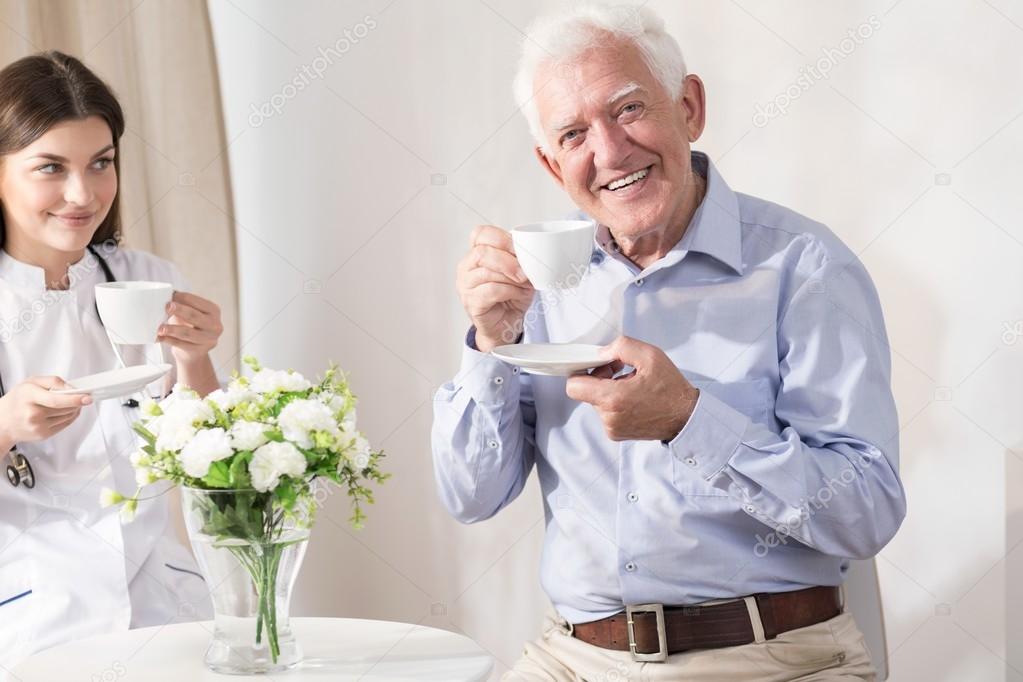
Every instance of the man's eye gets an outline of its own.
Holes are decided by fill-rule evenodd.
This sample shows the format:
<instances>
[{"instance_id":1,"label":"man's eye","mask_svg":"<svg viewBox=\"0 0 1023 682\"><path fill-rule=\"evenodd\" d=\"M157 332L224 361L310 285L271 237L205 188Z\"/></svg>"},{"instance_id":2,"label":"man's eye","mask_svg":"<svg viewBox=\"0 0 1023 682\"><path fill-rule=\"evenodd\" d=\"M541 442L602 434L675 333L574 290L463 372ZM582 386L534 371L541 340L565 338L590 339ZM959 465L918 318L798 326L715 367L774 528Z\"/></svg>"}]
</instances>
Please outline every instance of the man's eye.
<instances>
[{"instance_id":1,"label":"man's eye","mask_svg":"<svg viewBox=\"0 0 1023 682\"><path fill-rule=\"evenodd\" d=\"M631 103L624 106L621 111L622 114L635 113L640 110L640 104L636 103Z\"/></svg>"},{"instance_id":2,"label":"man's eye","mask_svg":"<svg viewBox=\"0 0 1023 682\"><path fill-rule=\"evenodd\" d=\"M561 139L562 144L570 142L576 139L582 132L578 130L571 130L564 134Z\"/></svg>"}]
</instances>

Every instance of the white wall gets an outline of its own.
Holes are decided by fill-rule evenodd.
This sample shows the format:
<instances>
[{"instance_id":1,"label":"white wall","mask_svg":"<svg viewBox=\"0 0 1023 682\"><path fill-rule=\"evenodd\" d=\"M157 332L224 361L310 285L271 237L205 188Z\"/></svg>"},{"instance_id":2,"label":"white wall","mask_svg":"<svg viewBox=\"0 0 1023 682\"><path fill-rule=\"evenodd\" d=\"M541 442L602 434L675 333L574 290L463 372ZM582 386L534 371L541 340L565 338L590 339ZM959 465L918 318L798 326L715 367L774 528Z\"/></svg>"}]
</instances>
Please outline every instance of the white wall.
<instances>
[{"instance_id":1,"label":"white wall","mask_svg":"<svg viewBox=\"0 0 1023 682\"><path fill-rule=\"evenodd\" d=\"M454 269L475 223L507 225L563 214L570 206L533 161L529 138L508 91L521 32L542 3L468 0L422 3L407 0L333 3L212 0L211 11L221 71L238 225L242 302L242 340L264 362L316 374L332 358L348 370L361 401L360 422L375 446L385 448L394 478L381 491L365 532L346 527L347 505L338 494L322 513L297 592L296 613L398 619L464 631L493 653L502 672L518 656L522 639L535 636L545 602L536 580L543 517L535 483L499 517L470 528L449 520L434 494L429 445L432 391L454 372L466 322L453 289ZM881 293L892 343L895 388L902 427L902 470L911 509L903 529L879 558L893 680L1023 680L1023 615L1022 590L1012 583L1023 562L1023 295L1023 194L1018 190L1023 156L1023 8L1006 0L974 2L685 2L652 0L682 44L691 70L703 76L709 96L709 126L698 147L710 154L734 189L774 200L824 221L861 254ZM783 115L754 122L756 106L776 99L823 55L822 48L843 49L827 79L805 81ZM326 69L298 92L286 87L305 67ZM282 107L267 118L252 112L271 100ZM341 51L327 62L316 58L341 39ZM862 24L869 38L841 43Z\"/></svg>"}]
</instances>

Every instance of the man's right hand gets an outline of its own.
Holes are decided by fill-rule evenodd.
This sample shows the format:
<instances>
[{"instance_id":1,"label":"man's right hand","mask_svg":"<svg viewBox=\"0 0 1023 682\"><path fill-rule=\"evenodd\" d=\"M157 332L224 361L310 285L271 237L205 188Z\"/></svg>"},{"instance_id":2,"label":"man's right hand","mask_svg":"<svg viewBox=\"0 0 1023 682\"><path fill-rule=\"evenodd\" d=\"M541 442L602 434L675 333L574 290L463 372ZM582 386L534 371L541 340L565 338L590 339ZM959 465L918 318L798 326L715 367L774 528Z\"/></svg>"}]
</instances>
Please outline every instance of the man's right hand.
<instances>
[{"instance_id":1,"label":"man's right hand","mask_svg":"<svg viewBox=\"0 0 1023 682\"><path fill-rule=\"evenodd\" d=\"M533 299L535 291L522 270L516 257L510 233L495 226L481 225L474 229L470 239L470 250L458 264L456 285L462 304L476 329L476 348L482 352L487 352L500 345L515 343L522 329L524 316Z\"/></svg>"},{"instance_id":2,"label":"man's right hand","mask_svg":"<svg viewBox=\"0 0 1023 682\"><path fill-rule=\"evenodd\" d=\"M50 389L70 388L59 376L31 377L17 385L0 399L0 443L7 448L0 457L16 443L44 440L56 434L71 424L79 416L82 406L93 403L89 395L64 395L52 393Z\"/></svg>"}]
</instances>

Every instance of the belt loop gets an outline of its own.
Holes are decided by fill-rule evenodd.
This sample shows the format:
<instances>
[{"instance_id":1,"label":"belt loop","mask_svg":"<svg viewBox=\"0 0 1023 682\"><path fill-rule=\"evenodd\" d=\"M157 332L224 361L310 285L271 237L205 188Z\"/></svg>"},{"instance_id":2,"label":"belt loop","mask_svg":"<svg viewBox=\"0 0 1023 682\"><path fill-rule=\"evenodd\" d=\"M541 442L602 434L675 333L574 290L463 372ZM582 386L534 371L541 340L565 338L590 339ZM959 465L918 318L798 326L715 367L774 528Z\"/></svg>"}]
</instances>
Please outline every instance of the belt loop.
<instances>
[{"instance_id":1,"label":"belt loop","mask_svg":"<svg viewBox=\"0 0 1023 682\"><path fill-rule=\"evenodd\" d=\"M574 625L562 616L555 609L555 625L561 633L569 637L574 637Z\"/></svg>"},{"instance_id":2,"label":"belt loop","mask_svg":"<svg viewBox=\"0 0 1023 682\"><path fill-rule=\"evenodd\" d=\"M779 627L777 621L773 603L773 595L770 593L760 593L753 596L757 604L765 637L769 640L776 638L779 633Z\"/></svg>"},{"instance_id":3,"label":"belt loop","mask_svg":"<svg viewBox=\"0 0 1023 682\"><path fill-rule=\"evenodd\" d=\"M754 596L747 596L743 598L746 604L752 626L754 638L754 643L762 643L766 641L765 633L756 599Z\"/></svg>"}]
</instances>

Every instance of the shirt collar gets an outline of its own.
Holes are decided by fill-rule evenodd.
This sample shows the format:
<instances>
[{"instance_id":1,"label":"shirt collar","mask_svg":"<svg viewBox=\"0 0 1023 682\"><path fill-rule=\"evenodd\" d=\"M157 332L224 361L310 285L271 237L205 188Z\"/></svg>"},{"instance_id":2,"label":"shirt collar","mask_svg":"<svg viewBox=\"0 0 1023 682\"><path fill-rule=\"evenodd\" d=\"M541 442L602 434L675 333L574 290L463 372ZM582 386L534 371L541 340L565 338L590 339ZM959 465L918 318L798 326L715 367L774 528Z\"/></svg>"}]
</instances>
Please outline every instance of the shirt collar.
<instances>
[{"instance_id":1,"label":"shirt collar","mask_svg":"<svg viewBox=\"0 0 1023 682\"><path fill-rule=\"evenodd\" d=\"M682 238L664 258L674 262L681 259L688 251L703 253L726 265L739 274L743 274L741 235L741 228L737 197L721 176L706 154L699 152L691 152L692 169L706 179L705 194ZM590 262L600 262L617 247L606 225L598 225L595 240L594 255Z\"/></svg>"},{"instance_id":2,"label":"shirt collar","mask_svg":"<svg viewBox=\"0 0 1023 682\"><path fill-rule=\"evenodd\" d=\"M14 258L4 250L0 250L0 279L12 285L24 288L39 289L45 289L46 285L44 268L25 263Z\"/></svg>"},{"instance_id":3,"label":"shirt collar","mask_svg":"<svg viewBox=\"0 0 1023 682\"><path fill-rule=\"evenodd\" d=\"M16 259L4 250L0 248L0 279L11 285L36 290L45 290L47 286L45 268L29 264ZM87 251L85 255L77 262L69 266L68 273L71 289L75 289L77 284L87 281L87 276L94 270L93 263L95 257Z\"/></svg>"}]
</instances>

